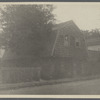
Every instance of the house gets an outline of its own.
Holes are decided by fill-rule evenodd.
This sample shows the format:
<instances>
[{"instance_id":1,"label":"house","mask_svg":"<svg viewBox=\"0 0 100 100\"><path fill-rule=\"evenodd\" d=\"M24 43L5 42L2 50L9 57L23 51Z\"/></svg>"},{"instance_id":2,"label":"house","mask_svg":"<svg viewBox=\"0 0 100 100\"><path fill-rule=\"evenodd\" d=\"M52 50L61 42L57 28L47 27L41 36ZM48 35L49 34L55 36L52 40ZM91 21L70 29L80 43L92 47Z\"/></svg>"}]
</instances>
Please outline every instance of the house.
<instances>
[{"instance_id":1,"label":"house","mask_svg":"<svg viewBox=\"0 0 100 100\"><path fill-rule=\"evenodd\" d=\"M95 51L100 51L100 37L98 36L99 37L94 37L90 38L92 37L86 39L86 43L87 43L88 50Z\"/></svg>"},{"instance_id":2,"label":"house","mask_svg":"<svg viewBox=\"0 0 100 100\"><path fill-rule=\"evenodd\" d=\"M87 50L84 37L80 30L73 21L67 21L69 22L65 22L57 25L52 29L55 30L57 32L54 44L52 51L52 56L59 57L71 57L76 60L76 59L78 60L82 60L87 58L87 55L86 50Z\"/></svg>"},{"instance_id":3,"label":"house","mask_svg":"<svg viewBox=\"0 0 100 100\"><path fill-rule=\"evenodd\" d=\"M84 66L84 62L87 61L88 56L87 52L87 48L86 46L84 37L80 30L72 20L71 21L65 22L54 26L53 31L54 29L54 36L55 36L53 40L51 52L50 55L51 53L51 64L49 64L43 67L43 75L44 73L43 77L47 77L47 76L48 75L49 78L50 76L48 73L50 72L50 75L51 74L55 76L51 76L52 77L56 77L57 78L62 77L79 76L80 76L80 74L84 73L85 68ZM48 46L49 50L51 49ZM47 68L47 71L45 69ZM51 67L51 72L50 71L50 70ZM46 71L47 73L47 75L46 75ZM48 65L50 65L52 66L50 66ZM48 66L50 67L46 67Z\"/></svg>"},{"instance_id":4,"label":"house","mask_svg":"<svg viewBox=\"0 0 100 100\"><path fill-rule=\"evenodd\" d=\"M89 59L93 61L100 61L100 37L99 36L97 37L91 37L86 39L86 41L88 52Z\"/></svg>"},{"instance_id":5,"label":"house","mask_svg":"<svg viewBox=\"0 0 100 100\"><path fill-rule=\"evenodd\" d=\"M3 58L3 61L7 63L4 64L4 66L8 66L13 67L15 66L19 68L19 69L15 77L19 77L17 75L21 70L21 74L24 72L29 73L27 74L28 76L29 74L32 80L33 75L31 72L31 76L30 74L31 68L34 67L39 67L42 69L40 70L39 71L39 78L46 79L54 79L61 78L72 77L76 77L80 76L85 72L85 68L84 65L87 60L88 55L87 54L87 48L86 46L84 37L80 30L75 23L71 20L72 21L63 22L65 23L58 24L53 27L53 31L51 41L48 42L48 44L45 49L41 54L40 57L34 58L30 56L21 57L16 54L15 53L10 51L6 51ZM30 69L27 71L22 71L22 69L20 70L20 69L19 65L22 68L23 64L24 64L23 70L26 67ZM9 71L14 71L14 67L13 70L9 69L11 70ZM12 74L11 78L13 76ZM23 76L25 76L25 75L21 75ZM6 76L5 74L4 76Z\"/></svg>"}]
</instances>

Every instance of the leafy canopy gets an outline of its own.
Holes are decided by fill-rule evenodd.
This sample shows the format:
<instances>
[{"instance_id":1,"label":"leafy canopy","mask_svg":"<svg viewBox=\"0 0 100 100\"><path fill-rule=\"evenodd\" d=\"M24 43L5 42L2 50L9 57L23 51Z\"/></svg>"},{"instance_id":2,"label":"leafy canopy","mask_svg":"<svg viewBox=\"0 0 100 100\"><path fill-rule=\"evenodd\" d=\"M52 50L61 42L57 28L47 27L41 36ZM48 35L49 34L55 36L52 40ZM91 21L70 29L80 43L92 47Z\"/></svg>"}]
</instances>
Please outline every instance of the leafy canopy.
<instances>
[{"instance_id":1,"label":"leafy canopy","mask_svg":"<svg viewBox=\"0 0 100 100\"><path fill-rule=\"evenodd\" d=\"M13 52L15 52L20 55L35 55L39 56L48 44L50 41L52 31L52 27L55 19L54 18L54 14L53 16L52 12L54 8L52 5L6 5L0 9L1 15L1 21L3 32L3 46L4 44L7 50L8 48Z\"/></svg>"}]
</instances>

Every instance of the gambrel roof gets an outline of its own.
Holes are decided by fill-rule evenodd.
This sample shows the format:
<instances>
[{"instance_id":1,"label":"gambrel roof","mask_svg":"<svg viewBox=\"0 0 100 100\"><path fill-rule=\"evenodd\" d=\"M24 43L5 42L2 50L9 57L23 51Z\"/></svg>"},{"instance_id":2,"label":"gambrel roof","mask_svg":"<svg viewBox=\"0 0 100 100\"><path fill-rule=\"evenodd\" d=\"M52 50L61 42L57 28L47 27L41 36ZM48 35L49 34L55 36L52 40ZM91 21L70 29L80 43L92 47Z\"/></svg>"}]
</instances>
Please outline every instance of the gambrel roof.
<instances>
[{"instance_id":1,"label":"gambrel roof","mask_svg":"<svg viewBox=\"0 0 100 100\"><path fill-rule=\"evenodd\" d=\"M54 25L53 30L57 30L61 28L71 26L69 25L76 24L71 20L69 21L64 22Z\"/></svg>"}]
</instances>

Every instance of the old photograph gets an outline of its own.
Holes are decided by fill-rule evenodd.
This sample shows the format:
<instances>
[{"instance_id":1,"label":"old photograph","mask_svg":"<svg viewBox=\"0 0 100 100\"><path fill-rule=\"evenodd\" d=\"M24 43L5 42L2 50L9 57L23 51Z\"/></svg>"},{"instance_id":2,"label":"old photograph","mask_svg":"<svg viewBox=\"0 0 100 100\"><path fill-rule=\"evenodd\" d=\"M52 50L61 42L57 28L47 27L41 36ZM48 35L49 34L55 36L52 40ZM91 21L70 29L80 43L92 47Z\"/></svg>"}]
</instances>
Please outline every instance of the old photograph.
<instances>
[{"instance_id":1,"label":"old photograph","mask_svg":"<svg viewBox=\"0 0 100 100\"><path fill-rule=\"evenodd\" d=\"M44 2L30 3L0 3L0 95L100 95L100 3L94 3L96 2L90 3L91 2L86 3L78 2L79 3L71 2L52 2L48 3Z\"/></svg>"}]
</instances>

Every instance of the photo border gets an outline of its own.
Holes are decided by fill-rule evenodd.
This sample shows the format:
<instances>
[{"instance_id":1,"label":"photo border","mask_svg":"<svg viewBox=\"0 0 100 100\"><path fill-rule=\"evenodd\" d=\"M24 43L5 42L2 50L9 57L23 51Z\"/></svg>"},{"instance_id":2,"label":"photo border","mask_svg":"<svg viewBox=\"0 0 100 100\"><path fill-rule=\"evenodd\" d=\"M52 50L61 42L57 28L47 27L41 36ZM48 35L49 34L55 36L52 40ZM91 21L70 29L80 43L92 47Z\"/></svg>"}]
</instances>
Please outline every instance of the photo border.
<instances>
[{"instance_id":1,"label":"photo border","mask_svg":"<svg viewBox=\"0 0 100 100\"><path fill-rule=\"evenodd\" d=\"M100 100L100 95L0 95L0 100L3 100L1 99L6 100L20 100L18 99L25 100ZM10 3L11 5L11 3L15 4L16 2L16 4L21 3L19 4L23 3L27 3L25 4L30 3L66 3L64 2L73 3L100 3L100 0L0 0L0 4L3 3Z\"/></svg>"}]
</instances>

